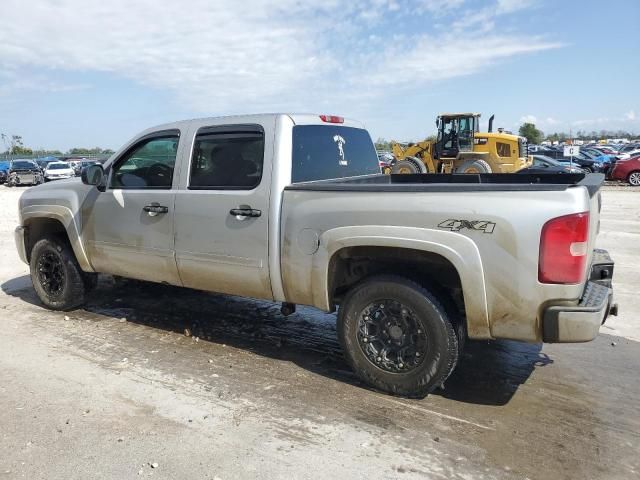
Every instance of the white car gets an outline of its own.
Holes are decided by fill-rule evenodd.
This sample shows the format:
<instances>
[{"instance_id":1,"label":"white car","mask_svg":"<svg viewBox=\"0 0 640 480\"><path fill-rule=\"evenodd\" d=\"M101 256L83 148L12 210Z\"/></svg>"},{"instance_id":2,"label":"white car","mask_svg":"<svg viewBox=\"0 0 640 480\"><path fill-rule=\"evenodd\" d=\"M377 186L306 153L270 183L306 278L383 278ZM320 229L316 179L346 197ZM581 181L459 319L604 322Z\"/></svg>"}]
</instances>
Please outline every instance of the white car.
<instances>
[{"instance_id":1,"label":"white car","mask_svg":"<svg viewBox=\"0 0 640 480\"><path fill-rule=\"evenodd\" d=\"M64 179L76 177L74 170L70 164L66 162L50 162L46 167L44 173L44 177L46 182L54 180Z\"/></svg>"},{"instance_id":2,"label":"white car","mask_svg":"<svg viewBox=\"0 0 640 480\"><path fill-rule=\"evenodd\" d=\"M640 149L636 149L634 150L628 151L618 155L617 156L619 160L625 160L635 156L640 155Z\"/></svg>"}]
</instances>

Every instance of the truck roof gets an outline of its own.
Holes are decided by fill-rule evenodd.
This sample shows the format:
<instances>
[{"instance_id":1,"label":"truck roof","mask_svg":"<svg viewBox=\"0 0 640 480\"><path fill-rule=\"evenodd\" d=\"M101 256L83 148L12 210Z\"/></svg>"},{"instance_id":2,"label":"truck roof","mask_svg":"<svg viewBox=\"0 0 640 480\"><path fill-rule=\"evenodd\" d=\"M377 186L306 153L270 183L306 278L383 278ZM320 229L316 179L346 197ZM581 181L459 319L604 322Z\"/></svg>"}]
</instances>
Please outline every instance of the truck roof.
<instances>
[{"instance_id":1,"label":"truck roof","mask_svg":"<svg viewBox=\"0 0 640 480\"><path fill-rule=\"evenodd\" d=\"M438 116L441 117L451 117L455 118L460 117L471 117L471 116L475 117L479 117L482 115L479 113L442 113Z\"/></svg>"},{"instance_id":2,"label":"truck roof","mask_svg":"<svg viewBox=\"0 0 640 480\"><path fill-rule=\"evenodd\" d=\"M352 119L342 117L343 123L334 123L323 121L320 114L302 113L261 113L259 114L250 114L212 117L206 117L177 121L159 125L146 129L142 134L149 133L160 130L171 129L183 127L192 122L196 121L200 123L205 122L210 120L212 124L241 124L266 122L282 116L288 117L297 125L310 125L314 124L321 125L336 125L360 128L365 128L362 123Z\"/></svg>"}]
</instances>

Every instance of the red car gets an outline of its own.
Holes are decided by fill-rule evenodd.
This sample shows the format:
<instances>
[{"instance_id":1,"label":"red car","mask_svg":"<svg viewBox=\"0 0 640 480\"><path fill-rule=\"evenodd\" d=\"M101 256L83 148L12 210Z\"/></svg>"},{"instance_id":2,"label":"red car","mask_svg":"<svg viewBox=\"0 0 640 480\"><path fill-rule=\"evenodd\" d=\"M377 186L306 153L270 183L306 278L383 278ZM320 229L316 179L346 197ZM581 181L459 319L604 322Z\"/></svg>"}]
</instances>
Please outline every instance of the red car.
<instances>
[{"instance_id":1,"label":"red car","mask_svg":"<svg viewBox=\"0 0 640 480\"><path fill-rule=\"evenodd\" d=\"M626 181L633 186L640 186L640 155L637 155L628 159L621 160L617 160L610 174L610 178L614 180Z\"/></svg>"}]
</instances>

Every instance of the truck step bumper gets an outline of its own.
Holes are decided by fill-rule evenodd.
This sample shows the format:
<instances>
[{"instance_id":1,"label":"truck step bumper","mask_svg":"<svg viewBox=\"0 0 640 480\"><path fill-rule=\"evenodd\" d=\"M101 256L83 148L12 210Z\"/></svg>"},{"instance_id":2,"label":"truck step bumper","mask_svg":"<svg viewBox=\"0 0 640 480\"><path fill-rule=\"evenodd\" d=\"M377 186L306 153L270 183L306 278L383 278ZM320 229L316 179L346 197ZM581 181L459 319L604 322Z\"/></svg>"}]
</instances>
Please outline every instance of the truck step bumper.
<instances>
[{"instance_id":1,"label":"truck step bumper","mask_svg":"<svg viewBox=\"0 0 640 480\"><path fill-rule=\"evenodd\" d=\"M593 340L598 334L600 326L604 323L609 314L617 315L617 305L613 301L613 289L593 281L588 281L583 296L578 305L574 306L554 306L546 309L543 319L543 341L549 343L566 343L587 342Z\"/></svg>"}]
</instances>

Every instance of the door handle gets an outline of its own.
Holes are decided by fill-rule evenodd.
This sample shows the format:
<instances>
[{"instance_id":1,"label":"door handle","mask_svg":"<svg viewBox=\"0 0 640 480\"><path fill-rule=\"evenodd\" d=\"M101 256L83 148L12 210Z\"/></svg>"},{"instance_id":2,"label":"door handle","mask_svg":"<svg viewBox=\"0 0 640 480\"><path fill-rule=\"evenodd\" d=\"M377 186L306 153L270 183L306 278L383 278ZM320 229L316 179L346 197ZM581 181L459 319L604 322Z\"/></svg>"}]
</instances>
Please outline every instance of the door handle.
<instances>
[{"instance_id":1,"label":"door handle","mask_svg":"<svg viewBox=\"0 0 640 480\"><path fill-rule=\"evenodd\" d=\"M158 215L159 214L163 214L168 213L168 208L167 206L163 206L155 202L150 204L143 207L143 210L148 213L148 215L153 217Z\"/></svg>"},{"instance_id":2,"label":"door handle","mask_svg":"<svg viewBox=\"0 0 640 480\"><path fill-rule=\"evenodd\" d=\"M234 208L229 211L230 215L238 217L251 217L255 218L260 217L262 213L261 210L255 209L248 207L242 208ZM242 218L237 218L240 219Z\"/></svg>"}]
</instances>

